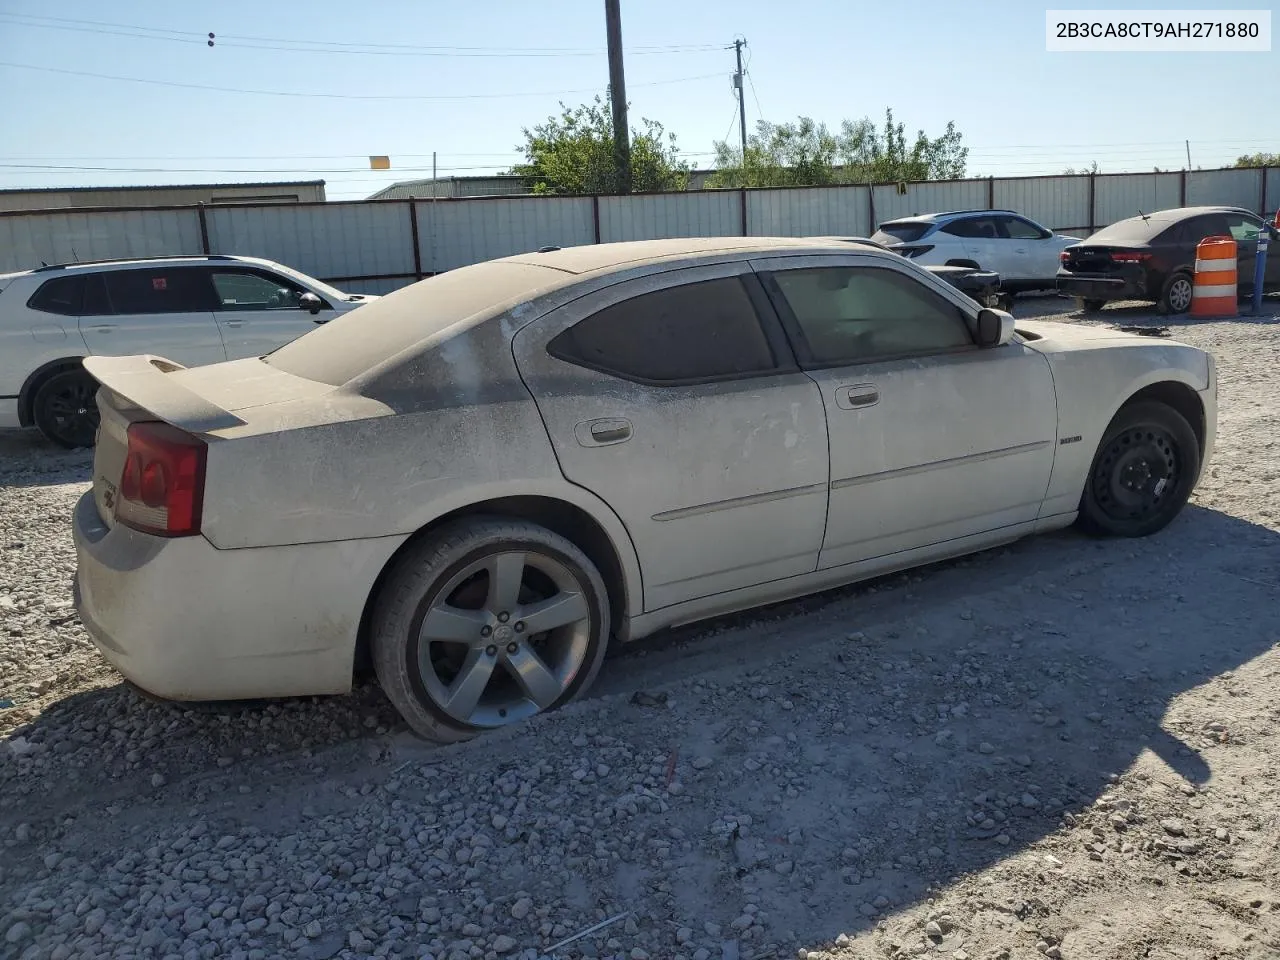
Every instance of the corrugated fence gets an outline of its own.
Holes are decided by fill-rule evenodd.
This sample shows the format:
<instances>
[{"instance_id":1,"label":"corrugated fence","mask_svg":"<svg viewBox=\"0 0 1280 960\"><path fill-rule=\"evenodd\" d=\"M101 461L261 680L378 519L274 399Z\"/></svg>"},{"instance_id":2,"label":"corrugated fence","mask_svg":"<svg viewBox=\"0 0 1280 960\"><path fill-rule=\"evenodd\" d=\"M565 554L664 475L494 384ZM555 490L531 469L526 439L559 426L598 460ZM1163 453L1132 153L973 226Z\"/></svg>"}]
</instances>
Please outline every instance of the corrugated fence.
<instances>
[{"instance_id":1,"label":"corrugated fence","mask_svg":"<svg viewBox=\"0 0 1280 960\"><path fill-rule=\"evenodd\" d=\"M828 187L697 191L626 196L439 199L0 212L0 273L49 263L124 257L211 253L251 255L272 259L357 292L384 293L425 276L476 262L540 248L661 237L737 235L769 236L870 235L877 223L900 216L954 209L1000 208L1016 210L1055 230L1084 233L1138 213L1187 205L1220 204L1244 207L1267 215L1280 205L1280 168L1231 169L1169 173L1072 175Z\"/></svg>"}]
</instances>

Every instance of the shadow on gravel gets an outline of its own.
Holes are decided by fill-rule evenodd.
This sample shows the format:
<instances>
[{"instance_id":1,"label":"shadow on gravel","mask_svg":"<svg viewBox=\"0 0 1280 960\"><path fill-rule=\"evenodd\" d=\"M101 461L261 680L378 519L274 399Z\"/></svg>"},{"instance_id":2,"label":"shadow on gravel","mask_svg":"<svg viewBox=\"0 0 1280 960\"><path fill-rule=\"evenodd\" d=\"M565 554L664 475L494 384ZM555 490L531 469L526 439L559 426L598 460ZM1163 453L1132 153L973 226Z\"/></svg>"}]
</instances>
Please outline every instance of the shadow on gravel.
<instances>
[{"instance_id":1,"label":"shadow on gravel","mask_svg":"<svg viewBox=\"0 0 1280 960\"><path fill-rule=\"evenodd\" d=\"M64 450L50 443L34 430L0 430L0 490L9 487L45 486L58 483L89 482L93 458L91 450Z\"/></svg>"},{"instance_id":2,"label":"shadow on gravel","mask_svg":"<svg viewBox=\"0 0 1280 960\"><path fill-rule=\"evenodd\" d=\"M1165 761L1169 790L1209 783L1214 772L1198 748L1206 735L1167 720L1175 698L1268 652L1280 635L1280 538L1275 531L1218 512L1190 507L1164 534L1140 541L1096 541L1070 532L654 637L611 657L591 698L556 715L456 748L434 751L434 766L400 774L421 752L397 753L396 718L377 689L366 685L351 697L241 705L207 712L142 702L121 687L71 697L13 734L38 748L0 771L0 821L16 822L145 793L151 776L192 781L173 813L225 793L244 763L271 774L276 806L320 796L336 770L318 751L347 741L340 775L363 784L362 804L429 809L452 787L457 796L503 798L488 786L542 761L556 773L533 777L508 830L495 832L490 897L521 888L579 918L633 907L657 926L690 926L699 945L705 921L720 924L724 940L743 938L741 957L779 957L869 928L886 915L923 902L934 890L1018 854L1056 828L1064 815L1093 803L1146 750ZM597 841L623 844L607 867L581 853L578 828L557 833L558 817L575 806L594 820ZM311 827L261 807L237 815L275 844ZM461 882L463 868L422 851L419 867L434 870L423 896ZM573 863L591 894L571 911L550 860ZM632 691L672 687L671 704L650 708L627 701ZM387 838L353 829L340 837L361 863L365 846ZM694 842L653 853L675 825ZM334 900L371 878L334 879ZM750 902L768 918L758 931L741 916ZM625 821L615 811L628 794L637 798ZM586 956L577 944L556 954L558 960ZM640 781L663 805L635 795Z\"/></svg>"}]
</instances>

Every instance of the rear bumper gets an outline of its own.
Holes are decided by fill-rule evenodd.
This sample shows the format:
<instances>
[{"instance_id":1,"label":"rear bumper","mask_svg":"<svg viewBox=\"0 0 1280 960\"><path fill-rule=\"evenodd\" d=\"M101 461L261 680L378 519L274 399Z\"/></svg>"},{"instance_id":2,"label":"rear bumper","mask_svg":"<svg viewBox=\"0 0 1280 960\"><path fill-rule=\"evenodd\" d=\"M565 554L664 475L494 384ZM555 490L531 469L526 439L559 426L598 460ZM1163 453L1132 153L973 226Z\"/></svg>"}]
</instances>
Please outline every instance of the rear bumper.
<instances>
[{"instance_id":1,"label":"rear bumper","mask_svg":"<svg viewBox=\"0 0 1280 960\"><path fill-rule=\"evenodd\" d=\"M220 551L202 537L163 539L121 527L109 528L101 521L91 491L77 503L72 526L77 562L73 594L82 621L101 652L129 681L155 696L176 700L228 700L343 693L350 689L355 642L364 606L376 577L403 538L391 538Z\"/></svg>"},{"instance_id":2,"label":"rear bumper","mask_svg":"<svg viewBox=\"0 0 1280 960\"><path fill-rule=\"evenodd\" d=\"M1110 300L1150 300L1145 282L1141 277L1096 277L1072 275L1066 276L1059 274L1056 280L1056 286L1059 293L1084 299Z\"/></svg>"}]
</instances>

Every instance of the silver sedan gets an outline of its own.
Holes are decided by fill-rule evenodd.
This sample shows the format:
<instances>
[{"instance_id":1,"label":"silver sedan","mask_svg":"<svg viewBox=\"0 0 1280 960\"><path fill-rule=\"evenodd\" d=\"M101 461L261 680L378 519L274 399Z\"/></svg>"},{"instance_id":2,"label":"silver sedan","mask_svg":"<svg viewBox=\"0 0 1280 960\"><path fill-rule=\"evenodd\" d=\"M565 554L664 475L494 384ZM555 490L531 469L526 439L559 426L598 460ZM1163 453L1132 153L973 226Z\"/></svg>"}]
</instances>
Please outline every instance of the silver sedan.
<instances>
[{"instance_id":1,"label":"silver sedan","mask_svg":"<svg viewBox=\"0 0 1280 960\"><path fill-rule=\"evenodd\" d=\"M599 669L609 642L989 547L1077 522L1102 535L1141 536L1159 531L1180 512L1212 451L1217 417L1213 358L1191 347L1090 326L1024 322L978 305L927 271L874 245L828 240L712 238L608 244L526 254L459 269L409 286L262 357L188 369L158 357L89 358L102 417L92 487L75 511L77 608L104 655L134 683L161 697L192 700L346 693L364 657L410 726L424 737L450 742L554 708L582 694Z\"/></svg>"}]
</instances>

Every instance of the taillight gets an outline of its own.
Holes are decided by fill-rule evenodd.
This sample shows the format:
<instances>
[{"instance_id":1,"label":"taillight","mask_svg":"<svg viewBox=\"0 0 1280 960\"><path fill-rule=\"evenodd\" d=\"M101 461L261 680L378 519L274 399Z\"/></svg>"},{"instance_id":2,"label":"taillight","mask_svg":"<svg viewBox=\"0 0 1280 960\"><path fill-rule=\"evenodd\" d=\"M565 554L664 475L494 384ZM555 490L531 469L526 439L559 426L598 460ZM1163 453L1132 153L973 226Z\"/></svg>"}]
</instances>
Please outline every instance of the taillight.
<instances>
[{"instance_id":1,"label":"taillight","mask_svg":"<svg viewBox=\"0 0 1280 960\"><path fill-rule=\"evenodd\" d=\"M130 424L127 433L127 454L116 500L115 517L122 523L136 530L164 537L178 537L199 534L200 528L205 474L206 446L203 441L169 424L147 421Z\"/></svg>"},{"instance_id":2,"label":"taillight","mask_svg":"<svg viewBox=\"0 0 1280 960\"><path fill-rule=\"evenodd\" d=\"M907 258L914 258L928 252L934 248L934 245L902 245L897 248L897 252L901 255Z\"/></svg>"},{"instance_id":3,"label":"taillight","mask_svg":"<svg viewBox=\"0 0 1280 960\"><path fill-rule=\"evenodd\" d=\"M1070 254L1067 250L1062 250L1059 255L1059 259L1061 263L1065 264L1070 262Z\"/></svg>"},{"instance_id":4,"label":"taillight","mask_svg":"<svg viewBox=\"0 0 1280 960\"><path fill-rule=\"evenodd\" d=\"M1152 253L1142 252L1113 251L1110 255L1112 261L1118 263L1135 263L1147 261L1151 258Z\"/></svg>"}]
</instances>

